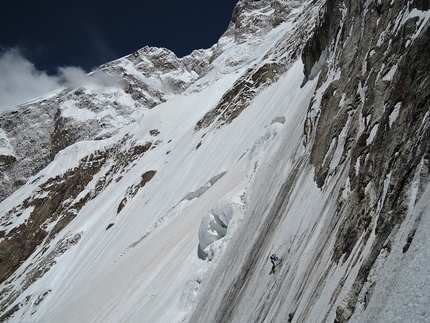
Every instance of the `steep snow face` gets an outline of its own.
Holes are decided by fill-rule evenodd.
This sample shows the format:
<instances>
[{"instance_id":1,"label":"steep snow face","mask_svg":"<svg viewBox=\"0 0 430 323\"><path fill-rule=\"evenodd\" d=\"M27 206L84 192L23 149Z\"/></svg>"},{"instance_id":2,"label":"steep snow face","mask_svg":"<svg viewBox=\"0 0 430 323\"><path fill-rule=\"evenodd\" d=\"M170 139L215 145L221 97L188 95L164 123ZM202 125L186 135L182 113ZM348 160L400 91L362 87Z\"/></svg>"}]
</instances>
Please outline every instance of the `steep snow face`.
<instances>
[{"instance_id":1,"label":"steep snow face","mask_svg":"<svg viewBox=\"0 0 430 323\"><path fill-rule=\"evenodd\" d=\"M429 321L428 266L423 264L428 240L421 235L427 230L429 177L428 172L428 121L429 65L424 53L428 51L429 8L418 1L388 3L365 1L328 1L319 14L318 26L302 52L305 76L304 86L318 78L318 82L305 119L302 141L306 148L299 146L300 139L287 131L278 134L279 147L259 163L260 167L248 189L244 220L225 252L222 262L202 284L202 291L190 321L237 322L378 322L397 321L420 322ZM269 255L275 252L284 260L274 276L270 276Z\"/></svg>"},{"instance_id":2,"label":"steep snow face","mask_svg":"<svg viewBox=\"0 0 430 323\"><path fill-rule=\"evenodd\" d=\"M91 82L76 89L64 88L0 116L0 165L5 189L0 207L0 321L15 322L335 322L401 321L423 322L429 318L427 232L429 222L428 133L428 61L418 53L428 52L429 8L423 1L410 1L406 4L365 1L263 1L240 1L234 10L232 22L217 44L179 59L166 49L146 47L126 57L103 65L99 70L111 77L109 83ZM284 260L273 275L268 257L274 252ZM419 67L407 63L418 62Z\"/></svg>"},{"instance_id":3,"label":"steep snow face","mask_svg":"<svg viewBox=\"0 0 430 323\"><path fill-rule=\"evenodd\" d=\"M137 138L146 143L151 137L150 131L157 125L159 144L144 153L144 158L139 159L125 171L109 175L110 165L114 161L108 161L80 195L100 194L85 204L64 232L53 237L49 244L39 247L34 253L7 282L5 286L15 285L15 290L23 290L20 309L14 317L54 322L58 320L135 321L142 317L150 321L179 321L190 307L207 263L198 258L198 234L201 221L204 215L216 209L219 213L234 208L241 196L257 166L259 157L276 137L275 127L282 127L278 117L287 114L290 91L268 92L250 108L242 118L248 122L237 122L234 126L216 131L203 137L194 133L193 129L202 102L208 102L209 92L213 93L213 87L201 93L177 98L149 111L146 116L146 122L123 129L128 132L132 130L137 134L126 144L130 144ZM33 187L24 187L2 204L7 209L31 190L41 186L47 179L79 165L84 157L114 143L112 138L93 143L89 142L74 145L61 152L46 170L41 172L33 182ZM234 228L242 220L239 212L232 212L224 242L233 234ZM293 76L300 79L292 84L300 83L302 66L297 62L293 73L278 85L284 87ZM101 192L97 194L98 178L113 176L113 181ZM142 187L137 187L147 170L155 170L156 174ZM32 275L43 262L50 269L41 277ZM202 194L195 193L217 175L224 173ZM217 88L232 85L227 79L218 81ZM260 108L266 100L272 100L263 113ZM227 140L237 134L238 127L242 135L235 140ZM37 281L28 286L29 277ZM55 222L51 222L47 228L55 227ZM212 246L212 256L218 251ZM261 137L267 130L271 135ZM156 178L166 178L167 183ZM21 219L28 214L20 214Z\"/></svg>"},{"instance_id":4,"label":"steep snow face","mask_svg":"<svg viewBox=\"0 0 430 323\"><path fill-rule=\"evenodd\" d=\"M225 93L219 103L209 111L197 123L195 127L196 131L215 125L219 127L232 122L251 103L254 98L266 88L278 80L292 65L298 58L298 53L303 49L317 19L315 15L318 11L318 6L308 7L306 3L301 6L296 2L271 1L249 2L245 1L238 4L233 15L236 24L231 23L227 31L220 40L213 53L217 58L212 65L213 71L221 74L226 73L236 73L244 67L246 67L231 89ZM283 18L272 20L276 17L279 12ZM208 84L197 82L198 86ZM243 43L240 39L250 39ZM257 27L259 32L254 32ZM282 12L288 13L283 16ZM255 11L255 15L251 14Z\"/></svg>"}]
</instances>

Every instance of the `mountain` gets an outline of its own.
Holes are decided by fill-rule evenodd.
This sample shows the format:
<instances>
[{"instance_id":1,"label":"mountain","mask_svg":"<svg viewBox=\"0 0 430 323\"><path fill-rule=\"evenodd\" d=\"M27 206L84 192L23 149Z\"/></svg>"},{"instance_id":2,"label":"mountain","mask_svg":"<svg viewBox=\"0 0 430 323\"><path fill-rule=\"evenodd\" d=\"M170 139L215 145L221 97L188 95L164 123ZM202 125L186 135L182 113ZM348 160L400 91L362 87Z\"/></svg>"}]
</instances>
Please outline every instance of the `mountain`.
<instances>
[{"instance_id":1,"label":"mountain","mask_svg":"<svg viewBox=\"0 0 430 323\"><path fill-rule=\"evenodd\" d=\"M229 26L216 45L178 59L169 49L145 47L125 57L102 65L82 85L71 84L27 103L2 112L0 116L0 310L1 322L429 322L430 197L429 174L429 98L430 6L427 1L263 0L239 0ZM275 273L271 273L270 255L276 253L282 260Z\"/></svg>"}]
</instances>

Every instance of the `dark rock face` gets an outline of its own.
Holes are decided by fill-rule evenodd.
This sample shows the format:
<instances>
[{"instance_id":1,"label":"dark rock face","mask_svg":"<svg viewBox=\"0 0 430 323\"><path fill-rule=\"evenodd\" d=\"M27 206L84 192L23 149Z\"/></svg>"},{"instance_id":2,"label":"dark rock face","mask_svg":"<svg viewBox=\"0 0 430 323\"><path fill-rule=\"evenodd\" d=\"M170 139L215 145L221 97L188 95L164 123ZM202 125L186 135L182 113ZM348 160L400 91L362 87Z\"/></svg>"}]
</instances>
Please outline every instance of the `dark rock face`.
<instances>
[{"instance_id":1,"label":"dark rock face","mask_svg":"<svg viewBox=\"0 0 430 323\"><path fill-rule=\"evenodd\" d=\"M428 1L424 0L414 0L408 5L410 5L409 9L415 8L422 11L426 11L430 9L430 3Z\"/></svg>"},{"instance_id":2,"label":"dark rock face","mask_svg":"<svg viewBox=\"0 0 430 323\"><path fill-rule=\"evenodd\" d=\"M16 157L15 156L7 155L0 155L0 164L2 168L5 168L11 165L16 161Z\"/></svg>"},{"instance_id":3,"label":"dark rock face","mask_svg":"<svg viewBox=\"0 0 430 323\"><path fill-rule=\"evenodd\" d=\"M305 73L309 74L313 64L318 60L318 53L326 49L330 58L320 75L318 87L327 86L321 98L320 110L316 113L311 105L305 128L308 133L314 132L315 143L312 147L311 161L315 168L315 181L323 188L332 175L346 167L349 174L349 187L343 188L348 192L346 200L339 192L339 206L335 216L340 222L333 257L334 262L346 261L360 238L364 236L360 243L365 244L372 230L376 228L377 237L372 246L372 252L361 269L346 306L338 308L336 322L346 322L353 313L358 293L365 281L372 265L383 248L389 250L389 237L405 217L408 200L406 191L414 176L420 176L422 184L416 199L421 195L424 184L428 182L430 135L428 127L430 101L430 66L428 58L430 27L417 17L413 17L401 24L395 25L396 18L406 14L414 7L422 10L428 7L428 2L415 1L408 6L401 1L382 4L378 6L376 2L354 1L328 1L323 16L322 22L308 43L302 56L305 66ZM335 66L341 66L340 75L333 77ZM339 8L343 8L344 14L340 13ZM422 33L416 32L423 27Z\"/></svg>"},{"instance_id":4,"label":"dark rock face","mask_svg":"<svg viewBox=\"0 0 430 323\"><path fill-rule=\"evenodd\" d=\"M323 10L320 14L320 19L317 28L314 30L312 35L304 47L302 53L302 60L304 64L304 70L305 78L309 78L313 67L318 61L324 50L328 50L329 41L333 39L338 31L339 26L339 22L341 18L340 8L336 5L334 0L328 0Z\"/></svg>"}]
</instances>

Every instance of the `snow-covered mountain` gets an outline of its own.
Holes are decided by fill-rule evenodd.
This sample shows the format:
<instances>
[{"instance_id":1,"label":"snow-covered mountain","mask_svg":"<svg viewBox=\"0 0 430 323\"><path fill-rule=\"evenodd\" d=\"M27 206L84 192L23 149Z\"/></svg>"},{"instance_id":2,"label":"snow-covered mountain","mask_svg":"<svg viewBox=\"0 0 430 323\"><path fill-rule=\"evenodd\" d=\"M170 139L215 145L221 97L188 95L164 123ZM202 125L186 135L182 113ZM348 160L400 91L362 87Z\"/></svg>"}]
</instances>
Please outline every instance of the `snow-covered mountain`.
<instances>
[{"instance_id":1,"label":"snow-covered mountain","mask_svg":"<svg viewBox=\"0 0 430 323\"><path fill-rule=\"evenodd\" d=\"M284 0L240 0L225 33L214 46L179 59L168 49L146 47L130 55L103 65L78 87L72 84L20 106L2 112L0 118L0 321L14 322L430 322L430 271L429 100L430 6L427 0L296 1ZM270 255L275 253L283 259L275 273L271 273Z\"/></svg>"}]
</instances>

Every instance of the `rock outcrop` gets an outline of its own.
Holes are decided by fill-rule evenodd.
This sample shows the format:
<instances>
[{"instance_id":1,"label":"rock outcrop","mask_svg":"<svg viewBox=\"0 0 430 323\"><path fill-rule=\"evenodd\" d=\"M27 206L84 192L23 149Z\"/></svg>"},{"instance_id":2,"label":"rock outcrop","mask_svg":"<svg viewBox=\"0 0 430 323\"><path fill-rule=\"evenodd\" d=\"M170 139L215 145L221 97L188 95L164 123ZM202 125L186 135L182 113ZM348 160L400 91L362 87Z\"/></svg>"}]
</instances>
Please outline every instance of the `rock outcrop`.
<instances>
[{"instance_id":1,"label":"rock outcrop","mask_svg":"<svg viewBox=\"0 0 430 323\"><path fill-rule=\"evenodd\" d=\"M359 242L363 249L373 229L376 233L376 239L372 243L372 251L362 266L346 303L337 310L337 322L346 322L354 311L358 295L377 257L383 249L389 250L396 231L405 218L409 204L418 201L429 180L429 141L428 114L430 86L428 57L424 53L429 52L429 22L417 10L424 10L423 4L415 1L379 2L359 1L353 2L327 1L322 21L308 45L304 57L306 72L319 58L310 54L327 51L327 60L319 77L319 88L324 89L317 113L311 105L307 128L312 128L315 141L312 147L311 162L315 167L315 180L323 188L330 177L344 169L348 170L348 181L338 197L338 208L334 217L339 219L339 228L332 260L345 262ZM417 175L420 179L420 188L411 202L408 191L413 180ZM339 73L334 76L340 65Z\"/></svg>"}]
</instances>

